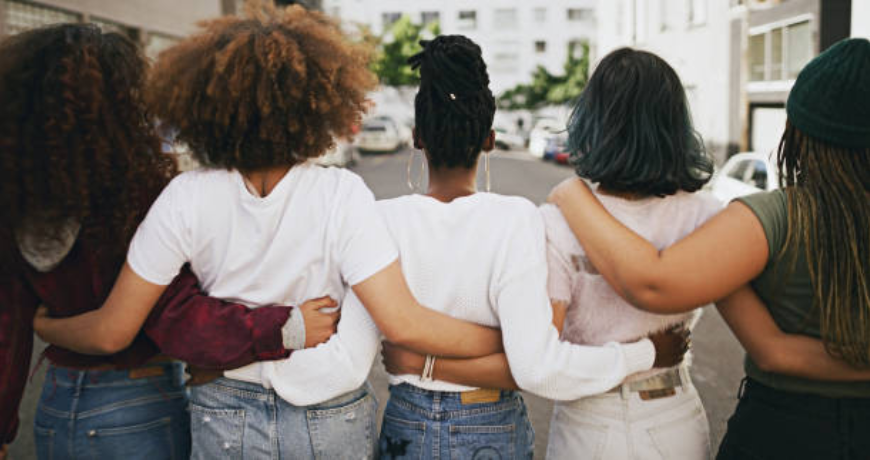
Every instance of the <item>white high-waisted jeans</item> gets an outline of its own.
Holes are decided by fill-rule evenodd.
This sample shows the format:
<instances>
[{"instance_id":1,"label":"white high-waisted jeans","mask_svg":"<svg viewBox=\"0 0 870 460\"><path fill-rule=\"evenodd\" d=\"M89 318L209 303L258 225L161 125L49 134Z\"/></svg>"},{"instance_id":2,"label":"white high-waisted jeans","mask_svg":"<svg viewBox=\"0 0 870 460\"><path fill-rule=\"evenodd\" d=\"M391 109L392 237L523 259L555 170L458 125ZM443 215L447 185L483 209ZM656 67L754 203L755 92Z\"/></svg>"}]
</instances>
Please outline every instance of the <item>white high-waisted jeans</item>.
<instances>
[{"instance_id":1,"label":"white high-waisted jeans","mask_svg":"<svg viewBox=\"0 0 870 460\"><path fill-rule=\"evenodd\" d=\"M550 426L547 459L627 460L709 460L710 453L709 425L702 403L691 381L687 379L683 386L675 389L676 394L668 397L643 401L637 392L608 393L569 402L559 402L555 404Z\"/></svg>"}]
</instances>

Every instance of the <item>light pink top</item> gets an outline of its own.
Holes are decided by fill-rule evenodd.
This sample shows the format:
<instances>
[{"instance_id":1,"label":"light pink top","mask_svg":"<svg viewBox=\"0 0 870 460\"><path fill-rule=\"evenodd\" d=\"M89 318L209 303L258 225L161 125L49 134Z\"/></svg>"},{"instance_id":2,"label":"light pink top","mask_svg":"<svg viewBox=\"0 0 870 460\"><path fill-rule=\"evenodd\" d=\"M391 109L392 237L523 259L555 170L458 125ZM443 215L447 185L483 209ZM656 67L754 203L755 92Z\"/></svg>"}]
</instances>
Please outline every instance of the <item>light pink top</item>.
<instances>
[{"instance_id":1,"label":"light pink top","mask_svg":"<svg viewBox=\"0 0 870 460\"><path fill-rule=\"evenodd\" d=\"M637 309L619 297L586 257L584 251L556 206L547 204L540 207L546 226L548 270L548 291L551 299L566 302L568 307L562 336L564 340L579 344L600 345L610 342L630 342L678 324L684 324L692 328L700 315L700 309L688 313L673 315L654 314ZM654 197L634 201L601 194L596 192L597 197L613 216L661 250L670 246L690 233L722 209L722 203L706 192L682 193L662 198ZM627 381L654 375L655 370L629 377Z\"/></svg>"}]
</instances>

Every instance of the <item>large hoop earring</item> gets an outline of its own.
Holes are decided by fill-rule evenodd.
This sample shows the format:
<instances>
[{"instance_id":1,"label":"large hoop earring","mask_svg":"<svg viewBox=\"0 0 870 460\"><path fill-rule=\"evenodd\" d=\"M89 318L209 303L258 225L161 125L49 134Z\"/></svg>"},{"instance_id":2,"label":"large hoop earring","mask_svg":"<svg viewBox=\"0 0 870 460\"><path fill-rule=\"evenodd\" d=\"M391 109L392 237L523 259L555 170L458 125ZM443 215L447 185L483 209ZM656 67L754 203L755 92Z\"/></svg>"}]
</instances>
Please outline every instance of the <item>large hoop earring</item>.
<instances>
[{"instance_id":1,"label":"large hoop earring","mask_svg":"<svg viewBox=\"0 0 870 460\"><path fill-rule=\"evenodd\" d=\"M485 177L485 189L488 194L491 190L490 167L490 152L486 152L484 155Z\"/></svg>"},{"instance_id":2,"label":"large hoop earring","mask_svg":"<svg viewBox=\"0 0 870 460\"><path fill-rule=\"evenodd\" d=\"M425 155L421 160L419 172L418 171L417 183L415 184L412 179L412 172L414 160L416 156L417 152L416 151L412 151L409 156L407 165L406 178L407 184L409 188L412 192L416 192L418 188L421 188L423 184L425 168Z\"/></svg>"}]
</instances>

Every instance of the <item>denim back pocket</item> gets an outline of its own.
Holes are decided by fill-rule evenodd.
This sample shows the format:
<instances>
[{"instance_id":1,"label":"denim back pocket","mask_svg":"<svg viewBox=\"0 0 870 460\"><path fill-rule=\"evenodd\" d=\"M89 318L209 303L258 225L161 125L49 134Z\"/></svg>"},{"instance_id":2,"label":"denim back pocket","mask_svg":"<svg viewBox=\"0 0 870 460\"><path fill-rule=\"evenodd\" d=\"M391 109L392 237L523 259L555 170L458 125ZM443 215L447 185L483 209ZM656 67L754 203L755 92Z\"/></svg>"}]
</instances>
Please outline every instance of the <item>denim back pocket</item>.
<instances>
[{"instance_id":1,"label":"denim back pocket","mask_svg":"<svg viewBox=\"0 0 870 460\"><path fill-rule=\"evenodd\" d=\"M449 427L449 434L450 454L452 459L487 460L504 460L513 459L515 454L514 450L516 431L515 424L508 425L483 425L479 426L467 425L454 425Z\"/></svg>"},{"instance_id":2,"label":"denim back pocket","mask_svg":"<svg viewBox=\"0 0 870 460\"><path fill-rule=\"evenodd\" d=\"M37 458L41 460L52 460L54 457L53 453L54 449L54 441L55 431L51 429L42 427L38 425L34 425L35 444L36 450Z\"/></svg>"},{"instance_id":3,"label":"denim back pocket","mask_svg":"<svg viewBox=\"0 0 870 460\"><path fill-rule=\"evenodd\" d=\"M172 420L170 416L143 423L132 425L88 430L86 434L88 447L91 457L95 459L121 458L126 459L175 459L175 450L173 444Z\"/></svg>"},{"instance_id":4,"label":"denim back pocket","mask_svg":"<svg viewBox=\"0 0 870 460\"><path fill-rule=\"evenodd\" d=\"M342 406L322 409L308 409L306 413L311 441L315 459L321 460L375 458L375 440L377 404L373 396L367 390L363 396Z\"/></svg>"},{"instance_id":5,"label":"denim back pocket","mask_svg":"<svg viewBox=\"0 0 870 460\"><path fill-rule=\"evenodd\" d=\"M214 409L201 406L192 403L190 407L192 448L191 459L209 460L214 459L242 459L242 443L245 426L245 411L237 409Z\"/></svg>"},{"instance_id":6,"label":"denim back pocket","mask_svg":"<svg viewBox=\"0 0 870 460\"><path fill-rule=\"evenodd\" d=\"M389 415L385 415L381 431L379 443L380 460L411 459L423 460L424 456L423 449L427 425L423 422L413 422Z\"/></svg>"}]
</instances>

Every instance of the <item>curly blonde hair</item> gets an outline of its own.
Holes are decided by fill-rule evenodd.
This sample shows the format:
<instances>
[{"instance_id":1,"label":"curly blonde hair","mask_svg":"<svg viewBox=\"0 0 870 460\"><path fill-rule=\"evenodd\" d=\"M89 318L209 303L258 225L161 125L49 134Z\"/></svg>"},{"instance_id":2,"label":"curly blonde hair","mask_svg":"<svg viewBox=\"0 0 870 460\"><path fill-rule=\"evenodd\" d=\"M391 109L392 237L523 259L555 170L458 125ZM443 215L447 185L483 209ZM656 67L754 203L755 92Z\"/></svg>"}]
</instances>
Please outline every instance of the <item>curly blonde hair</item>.
<instances>
[{"instance_id":1,"label":"curly blonde hair","mask_svg":"<svg viewBox=\"0 0 870 460\"><path fill-rule=\"evenodd\" d=\"M372 50L365 45L350 42L336 23L320 12L308 11L297 5L281 9L265 2L252 2L247 5L247 17L229 16L200 23L202 32L182 41L161 54L154 66L147 97L150 105L160 119L178 131L178 138L189 145L195 158L204 165L248 171L276 166L294 165L322 154L333 145L333 138L351 135L354 125L359 123L366 107L366 93L375 87L377 80L368 68Z\"/></svg>"}]
</instances>

